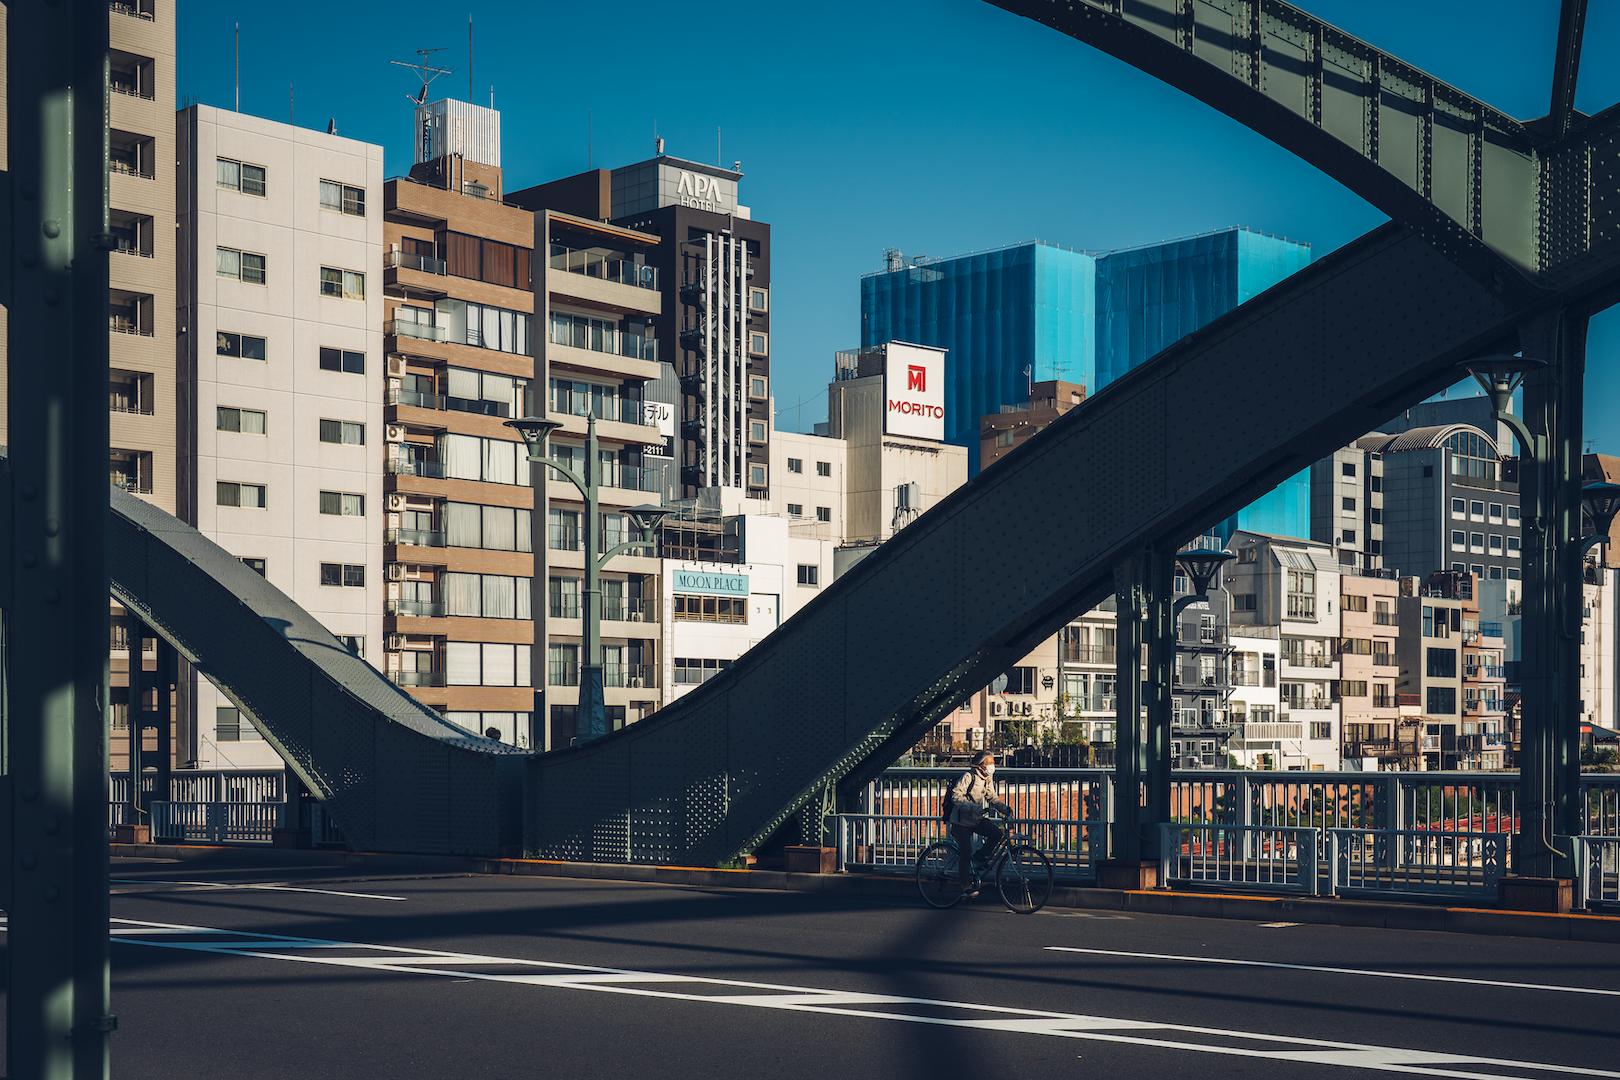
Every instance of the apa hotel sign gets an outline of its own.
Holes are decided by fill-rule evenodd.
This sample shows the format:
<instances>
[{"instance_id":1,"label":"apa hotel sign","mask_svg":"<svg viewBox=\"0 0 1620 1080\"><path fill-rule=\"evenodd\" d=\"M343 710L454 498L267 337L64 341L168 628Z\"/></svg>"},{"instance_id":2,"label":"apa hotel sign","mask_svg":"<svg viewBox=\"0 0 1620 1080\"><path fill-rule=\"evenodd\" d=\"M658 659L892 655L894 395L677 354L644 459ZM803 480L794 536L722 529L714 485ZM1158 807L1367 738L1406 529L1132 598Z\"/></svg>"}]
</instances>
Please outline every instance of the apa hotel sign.
<instances>
[{"instance_id":1,"label":"apa hotel sign","mask_svg":"<svg viewBox=\"0 0 1620 1080\"><path fill-rule=\"evenodd\" d=\"M937 440L944 439L944 362L945 350L890 341L885 348L884 381L884 433Z\"/></svg>"},{"instance_id":2,"label":"apa hotel sign","mask_svg":"<svg viewBox=\"0 0 1620 1080\"><path fill-rule=\"evenodd\" d=\"M718 214L729 214L735 212L736 202L735 183L700 173L679 170L676 193L679 205Z\"/></svg>"}]
</instances>

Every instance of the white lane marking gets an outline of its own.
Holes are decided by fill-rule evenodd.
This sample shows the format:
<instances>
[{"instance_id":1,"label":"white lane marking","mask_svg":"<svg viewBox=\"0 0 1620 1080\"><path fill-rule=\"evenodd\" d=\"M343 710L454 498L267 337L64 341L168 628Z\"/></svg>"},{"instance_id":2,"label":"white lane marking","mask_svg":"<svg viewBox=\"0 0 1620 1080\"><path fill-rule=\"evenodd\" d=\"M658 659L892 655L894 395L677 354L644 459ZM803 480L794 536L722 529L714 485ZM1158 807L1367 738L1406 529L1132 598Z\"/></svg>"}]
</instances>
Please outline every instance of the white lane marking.
<instances>
[{"instance_id":1,"label":"white lane marking","mask_svg":"<svg viewBox=\"0 0 1620 1080\"><path fill-rule=\"evenodd\" d=\"M277 883L224 883L220 882L109 878L109 882L138 884L167 885L235 890L259 890L318 894L335 896L365 898L392 901L406 901L408 897L379 894L363 893L290 886Z\"/></svg>"},{"instance_id":2,"label":"white lane marking","mask_svg":"<svg viewBox=\"0 0 1620 1080\"><path fill-rule=\"evenodd\" d=\"M1490 1080L1558 1072L1620 1080L1620 1072L1223 1029L951 1001L732 980L356 942L257 934L251 932L116 919L112 940L124 944L405 973L694 1002L1110 1042L1219 1055L1321 1064L1379 1071ZM681 983L754 992L722 995L676 991L666 987ZM1214 1036L1271 1046L1213 1045L1192 1040L1198 1036ZM951 1010L968 1016L943 1017L869 1006ZM1511 1071L1481 1073L1445 1066L1480 1066ZM481 967L518 968L517 972L476 971ZM128 934L128 928L164 931L157 934ZM334 950L353 950L364 955L334 955Z\"/></svg>"},{"instance_id":3,"label":"white lane marking","mask_svg":"<svg viewBox=\"0 0 1620 1080\"><path fill-rule=\"evenodd\" d=\"M1129 958L1152 959L1219 965L1258 967L1397 979L1593 995L1620 997L1620 990L1454 977L1415 973L1305 965L1226 958L1122 951L1058 946L1047 946L1044 950Z\"/></svg>"},{"instance_id":4,"label":"white lane marking","mask_svg":"<svg viewBox=\"0 0 1620 1080\"><path fill-rule=\"evenodd\" d=\"M1286 928L1298 926L1302 924L1291 922L1268 922L1266 923L1256 924L1261 928Z\"/></svg>"}]
</instances>

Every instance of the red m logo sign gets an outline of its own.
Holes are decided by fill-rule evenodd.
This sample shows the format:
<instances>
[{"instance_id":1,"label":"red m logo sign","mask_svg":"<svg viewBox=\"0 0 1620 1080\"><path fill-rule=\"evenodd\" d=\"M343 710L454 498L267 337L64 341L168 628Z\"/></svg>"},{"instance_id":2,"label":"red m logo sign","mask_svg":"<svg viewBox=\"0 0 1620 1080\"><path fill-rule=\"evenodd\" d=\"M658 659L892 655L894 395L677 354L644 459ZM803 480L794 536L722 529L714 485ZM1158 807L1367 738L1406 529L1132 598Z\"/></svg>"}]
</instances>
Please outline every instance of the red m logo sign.
<instances>
[{"instance_id":1,"label":"red m logo sign","mask_svg":"<svg viewBox=\"0 0 1620 1080\"><path fill-rule=\"evenodd\" d=\"M923 366L913 365L908 365L907 391L926 392L926 370Z\"/></svg>"}]
</instances>

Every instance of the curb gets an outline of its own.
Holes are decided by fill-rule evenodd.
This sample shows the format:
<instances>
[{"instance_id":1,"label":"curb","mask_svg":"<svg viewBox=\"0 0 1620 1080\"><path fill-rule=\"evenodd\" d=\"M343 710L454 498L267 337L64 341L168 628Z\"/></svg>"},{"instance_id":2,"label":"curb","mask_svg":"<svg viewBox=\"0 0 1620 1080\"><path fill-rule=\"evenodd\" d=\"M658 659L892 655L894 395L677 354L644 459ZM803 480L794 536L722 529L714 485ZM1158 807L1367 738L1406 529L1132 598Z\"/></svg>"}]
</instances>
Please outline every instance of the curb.
<instances>
[{"instance_id":1,"label":"curb","mask_svg":"<svg viewBox=\"0 0 1620 1080\"><path fill-rule=\"evenodd\" d=\"M1579 913L1559 914L1374 901L1274 897L1152 890L1130 891L1056 885L1048 907L1258 922L1274 922L1620 943L1620 917ZM341 866L359 869L494 876L503 875L645 882L671 885L806 892L879 898L914 898L913 882L903 875L798 873L636 864L597 864L566 861L191 845L139 845L110 843L111 857L163 859L190 862L246 861L294 866Z\"/></svg>"}]
</instances>

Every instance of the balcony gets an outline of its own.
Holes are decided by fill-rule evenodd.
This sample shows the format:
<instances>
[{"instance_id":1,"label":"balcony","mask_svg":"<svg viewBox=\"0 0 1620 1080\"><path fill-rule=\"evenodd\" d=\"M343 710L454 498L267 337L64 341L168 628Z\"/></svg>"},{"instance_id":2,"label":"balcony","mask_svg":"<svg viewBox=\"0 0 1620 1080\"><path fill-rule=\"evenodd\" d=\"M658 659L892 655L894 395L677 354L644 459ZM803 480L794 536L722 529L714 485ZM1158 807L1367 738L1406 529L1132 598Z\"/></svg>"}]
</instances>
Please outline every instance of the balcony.
<instances>
[{"instance_id":1,"label":"balcony","mask_svg":"<svg viewBox=\"0 0 1620 1080\"><path fill-rule=\"evenodd\" d=\"M606 470L601 482L603 486L624 490L642 492L662 492L662 469L628 466L618 466L611 470Z\"/></svg>"},{"instance_id":2,"label":"balcony","mask_svg":"<svg viewBox=\"0 0 1620 1080\"><path fill-rule=\"evenodd\" d=\"M1375 625L1388 626L1398 626L1398 614L1395 612L1386 612L1380 611L1374 613L1374 621Z\"/></svg>"},{"instance_id":3,"label":"balcony","mask_svg":"<svg viewBox=\"0 0 1620 1080\"><path fill-rule=\"evenodd\" d=\"M426 547L446 547L446 533L439 531L395 528L385 530L385 544L390 544Z\"/></svg>"},{"instance_id":4,"label":"balcony","mask_svg":"<svg viewBox=\"0 0 1620 1080\"><path fill-rule=\"evenodd\" d=\"M1495 665L1465 665L1464 677L1468 679L1505 679L1505 666Z\"/></svg>"},{"instance_id":5,"label":"balcony","mask_svg":"<svg viewBox=\"0 0 1620 1080\"><path fill-rule=\"evenodd\" d=\"M611 355L617 355L652 362L657 361L657 343L654 337L618 331L600 334L591 333L588 326L582 333L578 320L563 321L554 320L549 340L551 344Z\"/></svg>"},{"instance_id":6,"label":"balcony","mask_svg":"<svg viewBox=\"0 0 1620 1080\"><path fill-rule=\"evenodd\" d=\"M1117 696L1109 694L1078 694L1065 696L1062 703L1070 712L1095 713L1115 713L1117 706Z\"/></svg>"},{"instance_id":7,"label":"balcony","mask_svg":"<svg viewBox=\"0 0 1620 1080\"><path fill-rule=\"evenodd\" d=\"M155 21L152 9L153 0L109 0L109 9L110 13L141 19L147 21Z\"/></svg>"},{"instance_id":8,"label":"balcony","mask_svg":"<svg viewBox=\"0 0 1620 1080\"><path fill-rule=\"evenodd\" d=\"M630 622L658 622L659 599L651 597L613 597L609 596L602 599L602 620L607 621Z\"/></svg>"},{"instance_id":9,"label":"balcony","mask_svg":"<svg viewBox=\"0 0 1620 1080\"><path fill-rule=\"evenodd\" d=\"M603 682L605 687L614 688L649 688L658 686L658 670L656 665L646 664L617 664L609 663L603 665Z\"/></svg>"},{"instance_id":10,"label":"balcony","mask_svg":"<svg viewBox=\"0 0 1620 1080\"><path fill-rule=\"evenodd\" d=\"M570 249L563 245L551 244L550 265L552 269L655 291L658 287L657 268L637 264L623 253L604 249Z\"/></svg>"},{"instance_id":11,"label":"balcony","mask_svg":"<svg viewBox=\"0 0 1620 1080\"><path fill-rule=\"evenodd\" d=\"M389 671L386 676L397 685L404 687L443 687L447 685L445 671Z\"/></svg>"},{"instance_id":12,"label":"balcony","mask_svg":"<svg viewBox=\"0 0 1620 1080\"><path fill-rule=\"evenodd\" d=\"M384 461L387 474L438 479L445 479L446 470L443 462L405 458L389 458Z\"/></svg>"},{"instance_id":13,"label":"balcony","mask_svg":"<svg viewBox=\"0 0 1620 1080\"><path fill-rule=\"evenodd\" d=\"M579 686L579 664L575 661L549 661L548 668L548 684L555 686Z\"/></svg>"},{"instance_id":14,"label":"balcony","mask_svg":"<svg viewBox=\"0 0 1620 1080\"><path fill-rule=\"evenodd\" d=\"M400 405L442 411L446 409L446 398L442 395L402 389L388 389L385 398L385 405L395 406Z\"/></svg>"},{"instance_id":15,"label":"balcony","mask_svg":"<svg viewBox=\"0 0 1620 1080\"><path fill-rule=\"evenodd\" d=\"M1502 623L1493 621L1482 621L1479 626L1481 637L1503 639L1503 627Z\"/></svg>"},{"instance_id":16,"label":"balcony","mask_svg":"<svg viewBox=\"0 0 1620 1080\"><path fill-rule=\"evenodd\" d=\"M395 599L386 600L385 611L386 615L425 618L442 618L445 614L444 602Z\"/></svg>"},{"instance_id":17,"label":"balcony","mask_svg":"<svg viewBox=\"0 0 1620 1080\"><path fill-rule=\"evenodd\" d=\"M561 391L554 390L551 403L551 416L587 417L593 415L598 420L657 428L657 421L646 418L645 402L621 398L588 398L584 395L565 394Z\"/></svg>"},{"instance_id":18,"label":"balcony","mask_svg":"<svg viewBox=\"0 0 1620 1080\"><path fill-rule=\"evenodd\" d=\"M447 335L445 329L441 327L396 319L386 321L384 325L384 336L397 336L433 342L447 342Z\"/></svg>"},{"instance_id":19,"label":"balcony","mask_svg":"<svg viewBox=\"0 0 1620 1080\"><path fill-rule=\"evenodd\" d=\"M1228 640L1227 628L1221 626L1195 627L1184 627L1178 624L1176 628L1176 640L1178 645L1195 647L1202 645L1225 645Z\"/></svg>"},{"instance_id":20,"label":"balcony","mask_svg":"<svg viewBox=\"0 0 1620 1080\"><path fill-rule=\"evenodd\" d=\"M1309 669L1330 669L1333 665L1334 659L1331 654L1323 652L1292 653L1286 652L1281 654L1283 662L1286 666Z\"/></svg>"},{"instance_id":21,"label":"balcony","mask_svg":"<svg viewBox=\"0 0 1620 1080\"><path fill-rule=\"evenodd\" d=\"M1224 689L1228 684L1226 676L1219 672L1202 672L1197 667L1186 667L1175 670L1174 685L1179 688L1200 689Z\"/></svg>"},{"instance_id":22,"label":"balcony","mask_svg":"<svg viewBox=\"0 0 1620 1080\"><path fill-rule=\"evenodd\" d=\"M446 275L446 263L442 260L428 256L396 250L385 252L384 269L407 269L435 275Z\"/></svg>"},{"instance_id":23,"label":"balcony","mask_svg":"<svg viewBox=\"0 0 1620 1080\"><path fill-rule=\"evenodd\" d=\"M1063 647L1062 656L1063 661L1069 663L1116 664L1116 648L1112 646L1092 645L1065 643Z\"/></svg>"},{"instance_id":24,"label":"balcony","mask_svg":"<svg viewBox=\"0 0 1620 1080\"><path fill-rule=\"evenodd\" d=\"M1320 711L1330 709L1332 705L1332 699L1326 695L1301 695L1299 696L1282 696L1282 707L1294 711Z\"/></svg>"}]
</instances>

